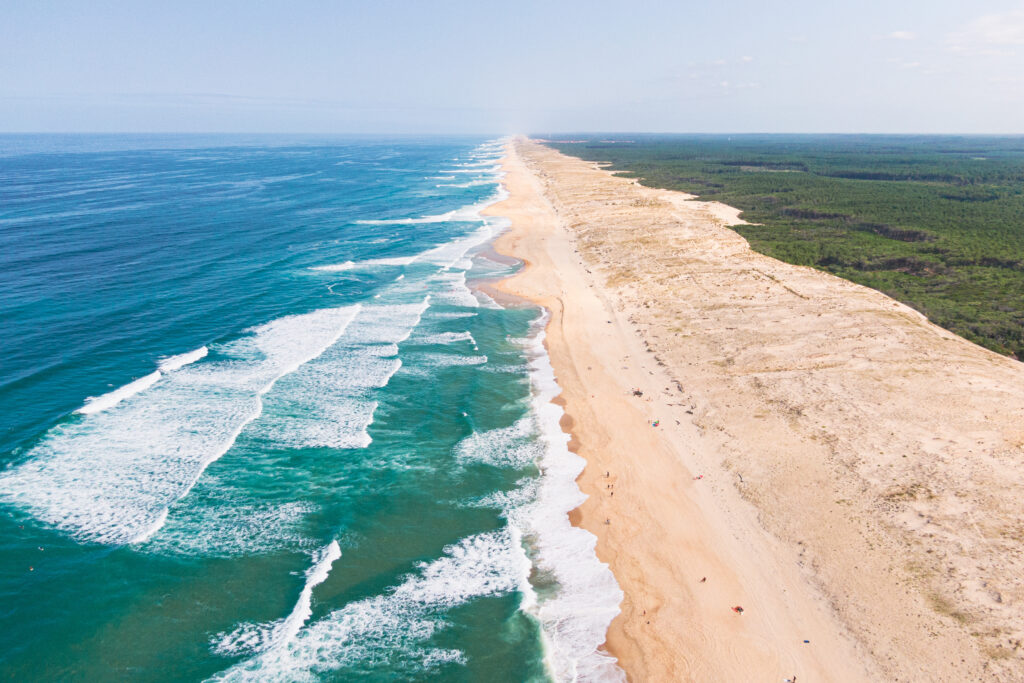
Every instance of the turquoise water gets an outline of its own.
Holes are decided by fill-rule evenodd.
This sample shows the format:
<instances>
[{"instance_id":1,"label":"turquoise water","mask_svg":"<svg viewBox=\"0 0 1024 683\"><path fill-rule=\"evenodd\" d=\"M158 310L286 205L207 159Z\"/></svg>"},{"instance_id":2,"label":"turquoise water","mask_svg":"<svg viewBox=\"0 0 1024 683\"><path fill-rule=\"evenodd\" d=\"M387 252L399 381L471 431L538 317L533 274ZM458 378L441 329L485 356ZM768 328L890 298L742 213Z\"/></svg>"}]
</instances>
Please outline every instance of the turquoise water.
<instances>
[{"instance_id":1,"label":"turquoise water","mask_svg":"<svg viewBox=\"0 0 1024 683\"><path fill-rule=\"evenodd\" d=\"M552 398L558 391L543 349L541 312L528 306L502 307L472 286L514 270L489 254L488 243L505 225L478 212L500 196L500 142L465 139L346 139L167 136L0 136L0 493L0 674L16 680L617 680L620 672L597 649L621 596L609 571L593 557L593 536L570 527L565 514L583 498L573 482L583 463L567 451Z\"/></svg>"}]
</instances>

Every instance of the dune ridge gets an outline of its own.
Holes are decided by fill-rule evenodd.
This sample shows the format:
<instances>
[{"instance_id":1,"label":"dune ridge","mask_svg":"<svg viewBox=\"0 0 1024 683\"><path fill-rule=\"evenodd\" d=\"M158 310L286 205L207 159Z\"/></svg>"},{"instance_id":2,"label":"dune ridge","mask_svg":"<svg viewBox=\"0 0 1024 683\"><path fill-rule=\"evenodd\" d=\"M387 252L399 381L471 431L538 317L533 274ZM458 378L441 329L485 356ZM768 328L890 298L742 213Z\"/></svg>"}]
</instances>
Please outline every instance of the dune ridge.
<instances>
[{"instance_id":1,"label":"dune ridge","mask_svg":"<svg viewBox=\"0 0 1024 683\"><path fill-rule=\"evenodd\" d=\"M996 355L929 323L919 313L877 292L812 269L789 265L756 253L728 225L740 219L737 210L670 191L650 189L530 141L517 139L502 162L510 197L487 211L511 218L512 226L496 243L496 250L525 260L525 269L497 286L551 310L547 341L574 449L589 462L578 483L591 498L573 513L573 522L598 535L597 556L609 563L626 596L605 644L633 680L870 680L1020 680L1024 675L1024 505L1024 364Z\"/></svg>"}]
</instances>

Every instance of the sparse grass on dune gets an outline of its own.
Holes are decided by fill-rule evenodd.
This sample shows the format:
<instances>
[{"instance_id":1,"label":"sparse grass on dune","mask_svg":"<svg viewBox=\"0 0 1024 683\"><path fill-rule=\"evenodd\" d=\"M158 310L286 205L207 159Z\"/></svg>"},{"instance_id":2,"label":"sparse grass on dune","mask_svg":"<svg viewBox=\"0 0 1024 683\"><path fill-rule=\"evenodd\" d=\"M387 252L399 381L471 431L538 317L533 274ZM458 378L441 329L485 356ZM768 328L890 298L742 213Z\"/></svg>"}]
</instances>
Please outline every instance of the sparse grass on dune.
<instances>
[{"instance_id":1,"label":"sparse grass on dune","mask_svg":"<svg viewBox=\"0 0 1024 683\"><path fill-rule=\"evenodd\" d=\"M741 208L749 224L734 227L757 251L790 263L814 267L878 290L921 311L935 323L995 351L1024 359L1024 138L909 136L627 136L616 142L550 143L561 151L584 159L611 163L612 168L649 186L684 191Z\"/></svg>"}]
</instances>

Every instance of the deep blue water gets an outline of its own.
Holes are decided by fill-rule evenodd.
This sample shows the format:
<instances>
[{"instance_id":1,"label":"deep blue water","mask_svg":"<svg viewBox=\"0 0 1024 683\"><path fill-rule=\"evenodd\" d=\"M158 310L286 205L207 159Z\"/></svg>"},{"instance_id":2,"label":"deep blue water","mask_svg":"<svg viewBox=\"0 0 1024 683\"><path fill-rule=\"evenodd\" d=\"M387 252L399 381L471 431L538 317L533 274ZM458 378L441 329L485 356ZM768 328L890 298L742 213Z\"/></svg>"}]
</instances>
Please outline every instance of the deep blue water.
<instances>
[{"instance_id":1,"label":"deep blue water","mask_svg":"<svg viewBox=\"0 0 1024 683\"><path fill-rule=\"evenodd\" d=\"M0 674L20 680L391 680L398 679L513 680L617 678L617 670L596 650L619 597L613 578L593 556L591 535L569 527L565 513L581 499L573 481L581 463L567 451L550 398L557 390L540 342L540 312L528 306L500 307L472 285L513 271L486 246L504 224L478 212L498 197L500 143L474 139L341 139L192 136L0 136L0 641Z\"/></svg>"}]
</instances>

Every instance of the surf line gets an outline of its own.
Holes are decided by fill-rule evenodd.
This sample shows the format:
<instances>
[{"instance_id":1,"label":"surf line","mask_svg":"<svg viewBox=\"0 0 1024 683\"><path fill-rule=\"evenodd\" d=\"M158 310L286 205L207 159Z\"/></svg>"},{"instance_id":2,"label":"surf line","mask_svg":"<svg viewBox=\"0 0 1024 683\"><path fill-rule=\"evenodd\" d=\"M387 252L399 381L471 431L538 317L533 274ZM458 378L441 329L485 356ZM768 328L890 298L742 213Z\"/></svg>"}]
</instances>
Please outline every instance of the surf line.
<instances>
[{"instance_id":1,"label":"surf line","mask_svg":"<svg viewBox=\"0 0 1024 683\"><path fill-rule=\"evenodd\" d=\"M208 466L229 451L245 427L263 413L263 396L271 390L278 380L318 357L339 340L354 319L363 308L362 304L356 304L347 308L352 312L344 324L340 326L332 337L315 352L297 360L281 369L275 376L256 393L256 407L234 430L219 449L210 456L200 461L200 466L175 500L180 500L189 493ZM165 524L170 506L174 501L169 501L152 525L144 529L128 541L129 544L142 543L148 540Z\"/></svg>"},{"instance_id":2,"label":"surf line","mask_svg":"<svg viewBox=\"0 0 1024 683\"><path fill-rule=\"evenodd\" d=\"M111 408L126 399L147 389L160 380L167 373L172 372L197 361L208 355L209 350L205 345L193 351L169 357L159 363L159 369L105 394L99 396L86 398L86 403L74 412L81 414L92 414Z\"/></svg>"}]
</instances>

